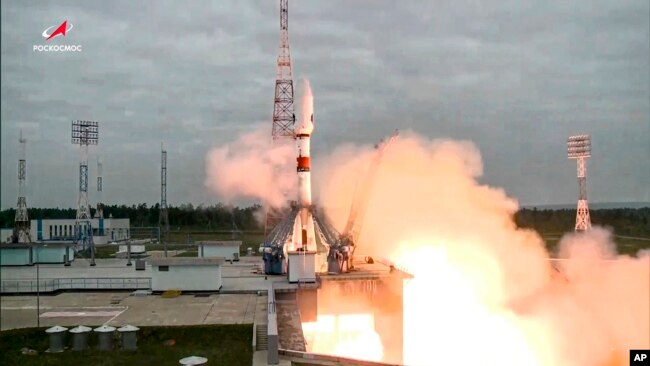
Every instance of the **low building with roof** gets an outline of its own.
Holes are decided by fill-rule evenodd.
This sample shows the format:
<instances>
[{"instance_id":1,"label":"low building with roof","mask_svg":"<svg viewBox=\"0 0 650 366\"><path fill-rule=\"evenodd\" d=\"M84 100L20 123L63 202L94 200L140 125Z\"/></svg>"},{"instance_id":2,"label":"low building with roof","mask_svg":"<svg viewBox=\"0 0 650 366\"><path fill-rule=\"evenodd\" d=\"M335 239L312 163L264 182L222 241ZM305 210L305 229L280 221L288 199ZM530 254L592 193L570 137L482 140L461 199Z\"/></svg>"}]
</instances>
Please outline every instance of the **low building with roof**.
<instances>
[{"instance_id":1,"label":"low building with roof","mask_svg":"<svg viewBox=\"0 0 650 366\"><path fill-rule=\"evenodd\" d=\"M155 292L161 292L170 290L191 291L219 291L222 286L222 265L226 262L223 257L198 258L184 257L170 257L168 258L156 258L150 260L152 268L151 276L152 280L151 285L151 290Z\"/></svg>"},{"instance_id":2,"label":"low building with roof","mask_svg":"<svg viewBox=\"0 0 650 366\"><path fill-rule=\"evenodd\" d=\"M240 250L242 242L240 241L197 241L198 249L198 257L222 257L228 261L239 261Z\"/></svg>"}]
</instances>

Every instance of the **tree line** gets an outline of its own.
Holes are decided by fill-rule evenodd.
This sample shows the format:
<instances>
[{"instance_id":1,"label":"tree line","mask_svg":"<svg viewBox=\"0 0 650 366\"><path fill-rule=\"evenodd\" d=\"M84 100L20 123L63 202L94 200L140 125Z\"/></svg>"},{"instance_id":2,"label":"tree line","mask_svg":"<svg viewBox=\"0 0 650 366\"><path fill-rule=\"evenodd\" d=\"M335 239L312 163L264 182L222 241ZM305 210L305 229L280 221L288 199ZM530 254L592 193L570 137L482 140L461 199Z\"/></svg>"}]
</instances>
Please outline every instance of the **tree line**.
<instances>
[{"instance_id":1,"label":"tree line","mask_svg":"<svg viewBox=\"0 0 650 366\"><path fill-rule=\"evenodd\" d=\"M235 230L258 231L263 230L263 226L257 221L256 216L261 208L260 204L247 207L228 206L221 204L209 206L184 204L179 206L168 206L168 216L171 228L188 228L213 231L226 230ZM160 207L158 203L152 206L143 203L136 205L105 205L103 211L105 217L128 218L132 227L158 226ZM76 209L70 208L28 208L29 219L74 219L76 215ZM15 208L0 211L0 228L14 227ZM94 218L96 209L91 207L91 214Z\"/></svg>"},{"instance_id":2,"label":"tree line","mask_svg":"<svg viewBox=\"0 0 650 366\"><path fill-rule=\"evenodd\" d=\"M622 235L646 237L650 237L650 207L643 208L627 208L590 210L590 216L592 225L604 226L613 229L616 235ZM519 227L531 228L541 233L561 233L575 229L575 225L576 209L545 209L539 210L535 208L531 209L522 208L515 214L515 221Z\"/></svg>"},{"instance_id":3,"label":"tree line","mask_svg":"<svg viewBox=\"0 0 650 366\"><path fill-rule=\"evenodd\" d=\"M209 206L185 204L178 206L168 206L168 215L171 228L186 228L211 231L228 230L259 231L264 229L256 217L260 214L261 206L257 205L246 207L228 206L221 204ZM592 224L611 228L619 235L639 236L650 237L650 207L638 208L600 209L590 211ZM576 209L534 209L523 208L516 213L514 218L518 227L534 229L541 233L561 233L573 230L575 223ZM104 217L111 215L115 218L129 218L132 227L158 226L159 216L159 203L152 206L143 203L136 205L110 205L104 207ZM77 211L71 208L29 208L28 212L30 219L74 219ZM0 228L14 227L15 208L0 211ZM94 217L95 209L91 207L91 212Z\"/></svg>"}]
</instances>

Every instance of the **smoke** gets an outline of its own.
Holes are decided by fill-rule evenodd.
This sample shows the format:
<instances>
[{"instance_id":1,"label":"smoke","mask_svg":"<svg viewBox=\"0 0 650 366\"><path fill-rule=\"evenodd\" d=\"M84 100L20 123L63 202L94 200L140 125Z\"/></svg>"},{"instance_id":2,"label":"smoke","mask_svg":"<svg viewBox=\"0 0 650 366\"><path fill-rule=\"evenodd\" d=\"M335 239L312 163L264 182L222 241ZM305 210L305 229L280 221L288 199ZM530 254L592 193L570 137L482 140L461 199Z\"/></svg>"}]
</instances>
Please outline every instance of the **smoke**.
<instances>
[{"instance_id":1,"label":"smoke","mask_svg":"<svg viewBox=\"0 0 650 366\"><path fill-rule=\"evenodd\" d=\"M618 256L609 231L597 228L583 234L568 234L559 243L558 261L551 263L543 241L535 232L517 228L512 218L519 205L502 190L477 183L483 169L480 154L473 144L465 141L430 140L409 133L396 141L387 151L369 193L369 199L357 254L389 258L416 276L404 287L404 363L411 365L548 365L559 366L626 365L629 348L650 348L650 255L641 252L635 257ZM319 190L321 201L338 229L344 226L356 186L363 187L363 175L374 155L373 148L345 145L329 156L321 169Z\"/></svg>"},{"instance_id":2,"label":"smoke","mask_svg":"<svg viewBox=\"0 0 650 366\"><path fill-rule=\"evenodd\" d=\"M560 241L555 259L551 260L542 240L534 231L516 228L513 218L519 205L502 190L477 182L483 171L480 153L470 141L429 140L408 132L389 147L371 185L365 186L363 178L376 152L369 146L344 145L322 160L316 181L321 204L339 230L344 227L355 190L370 189L357 254L388 258L414 275L404 286L404 362L409 365L522 365L563 366L628 365L629 349L650 349L650 252L640 252L634 257L617 255L610 231L597 227L586 233L568 234ZM284 203L284 192L295 192L295 175L281 173L291 166L295 154L292 146L272 146L268 130L259 127L231 144L211 150L206 159L206 186L225 199L252 198L277 206Z\"/></svg>"},{"instance_id":3,"label":"smoke","mask_svg":"<svg viewBox=\"0 0 650 366\"><path fill-rule=\"evenodd\" d=\"M227 201L245 198L259 200L263 203L276 207L280 207L286 203L285 195L292 197L295 196L295 174L291 174L291 165L295 157L294 146L290 144L273 144L270 131L265 125L259 125L252 130L241 135L234 142L211 150L206 157L206 187Z\"/></svg>"}]
</instances>

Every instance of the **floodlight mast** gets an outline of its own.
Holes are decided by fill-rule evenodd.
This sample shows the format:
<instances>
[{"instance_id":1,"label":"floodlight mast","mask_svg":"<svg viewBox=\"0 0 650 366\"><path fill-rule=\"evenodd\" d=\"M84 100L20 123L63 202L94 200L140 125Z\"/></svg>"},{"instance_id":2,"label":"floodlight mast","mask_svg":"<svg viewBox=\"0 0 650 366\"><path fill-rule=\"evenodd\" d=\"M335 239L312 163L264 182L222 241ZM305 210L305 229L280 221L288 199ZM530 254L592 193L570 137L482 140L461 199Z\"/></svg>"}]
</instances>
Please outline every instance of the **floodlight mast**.
<instances>
[{"instance_id":1,"label":"floodlight mast","mask_svg":"<svg viewBox=\"0 0 650 366\"><path fill-rule=\"evenodd\" d=\"M577 176L579 188L579 197L577 207L575 231L585 231L591 229L591 224L587 198L586 179L586 159L591 156L591 140L590 135L575 135L569 137L567 141L567 151L569 159L575 159L577 162Z\"/></svg>"},{"instance_id":2,"label":"floodlight mast","mask_svg":"<svg viewBox=\"0 0 650 366\"><path fill-rule=\"evenodd\" d=\"M72 144L76 144L80 145L79 185L79 192L76 217L77 221L90 219L90 209L88 197L88 145L98 145L98 122L88 121L79 121L72 121Z\"/></svg>"}]
</instances>

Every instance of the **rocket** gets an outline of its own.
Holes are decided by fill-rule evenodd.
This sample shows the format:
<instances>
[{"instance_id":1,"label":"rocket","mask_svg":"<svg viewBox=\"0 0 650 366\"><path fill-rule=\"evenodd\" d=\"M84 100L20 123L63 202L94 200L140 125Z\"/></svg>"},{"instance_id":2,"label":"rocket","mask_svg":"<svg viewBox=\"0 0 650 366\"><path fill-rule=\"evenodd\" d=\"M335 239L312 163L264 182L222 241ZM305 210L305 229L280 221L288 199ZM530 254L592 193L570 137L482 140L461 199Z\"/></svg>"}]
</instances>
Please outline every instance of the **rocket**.
<instances>
[{"instance_id":1,"label":"rocket","mask_svg":"<svg viewBox=\"0 0 650 366\"><path fill-rule=\"evenodd\" d=\"M304 85L304 90L299 121L294 130L297 152L298 200L300 211L296 219L293 238L294 250L316 250L314 223L311 213L312 197L311 199L310 146L310 141L314 126L313 107L313 98L309 83L306 79Z\"/></svg>"}]
</instances>

